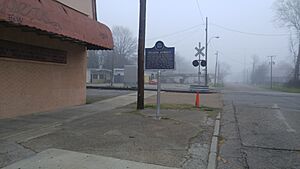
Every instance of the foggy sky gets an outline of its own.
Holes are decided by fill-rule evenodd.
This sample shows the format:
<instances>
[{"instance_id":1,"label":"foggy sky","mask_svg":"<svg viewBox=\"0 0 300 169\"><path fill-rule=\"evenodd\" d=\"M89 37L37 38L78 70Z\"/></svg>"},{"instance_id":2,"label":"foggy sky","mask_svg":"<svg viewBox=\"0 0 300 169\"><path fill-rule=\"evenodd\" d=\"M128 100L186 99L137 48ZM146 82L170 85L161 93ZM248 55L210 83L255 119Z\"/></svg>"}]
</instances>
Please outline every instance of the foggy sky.
<instances>
[{"instance_id":1,"label":"foggy sky","mask_svg":"<svg viewBox=\"0 0 300 169\"><path fill-rule=\"evenodd\" d=\"M275 0L228 0L224 1L216 0L198 0L200 9L199 11L196 0L148 0L147 4L146 47L153 47L156 41L163 40L166 46L175 47L177 52L187 60L187 63L191 63L195 58L195 48L200 41L204 46L205 40L205 36L204 17L209 17L209 37L220 36L220 39L213 39L209 45L208 70L213 73L215 61L215 51L220 51L220 60L229 64L233 73L231 77L236 77L238 72L241 72L245 65L250 69L252 65L250 57L255 54L259 56L261 61L267 61L267 56L272 55L276 55L276 61L278 62L283 60L292 61L289 51L289 35L279 36L274 36L278 34L290 34L286 28L280 28L274 21L275 14L273 4ZM110 27L121 25L130 29L137 38L138 30L139 0L97 0L98 16L98 20ZM259 35L248 34L236 32L235 30L250 33L259 34ZM260 34L267 34L266 37ZM194 68L195 73L198 70Z\"/></svg>"}]
</instances>

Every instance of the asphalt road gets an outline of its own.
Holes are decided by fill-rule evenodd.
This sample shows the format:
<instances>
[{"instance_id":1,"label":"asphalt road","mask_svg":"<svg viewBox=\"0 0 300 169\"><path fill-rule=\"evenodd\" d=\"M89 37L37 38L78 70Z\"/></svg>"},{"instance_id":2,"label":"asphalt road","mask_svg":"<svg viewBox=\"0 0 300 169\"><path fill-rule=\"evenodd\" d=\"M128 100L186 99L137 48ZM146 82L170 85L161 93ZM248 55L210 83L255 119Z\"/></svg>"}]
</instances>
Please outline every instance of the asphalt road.
<instances>
[{"instance_id":1,"label":"asphalt road","mask_svg":"<svg viewBox=\"0 0 300 169\"><path fill-rule=\"evenodd\" d=\"M230 84L223 90L224 96L224 110L221 127L221 133L222 137L220 143L220 155L218 159L218 168L239 168L262 169L300 169L300 94L288 93L269 91L248 86L235 84Z\"/></svg>"},{"instance_id":2,"label":"asphalt road","mask_svg":"<svg viewBox=\"0 0 300 169\"><path fill-rule=\"evenodd\" d=\"M165 89L172 90L180 90L189 91L190 87L190 85L188 84L183 84L167 83L162 83L161 85L161 89L167 90ZM108 85L107 83L105 84L87 84L88 87L111 87L109 83ZM144 87L146 89L157 89L157 85L155 85L145 84ZM118 88L124 88L124 84L122 83L114 83L113 87Z\"/></svg>"},{"instance_id":3,"label":"asphalt road","mask_svg":"<svg viewBox=\"0 0 300 169\"><path fill-rule=\"evenodd\" d=\"M94 89L87 89L86 93L86 97L87 101L88 104L100 101L111 98L115 97L132 93L134 93L133 91L123 90L110 90Z\"/></svg>"}]
</instances>

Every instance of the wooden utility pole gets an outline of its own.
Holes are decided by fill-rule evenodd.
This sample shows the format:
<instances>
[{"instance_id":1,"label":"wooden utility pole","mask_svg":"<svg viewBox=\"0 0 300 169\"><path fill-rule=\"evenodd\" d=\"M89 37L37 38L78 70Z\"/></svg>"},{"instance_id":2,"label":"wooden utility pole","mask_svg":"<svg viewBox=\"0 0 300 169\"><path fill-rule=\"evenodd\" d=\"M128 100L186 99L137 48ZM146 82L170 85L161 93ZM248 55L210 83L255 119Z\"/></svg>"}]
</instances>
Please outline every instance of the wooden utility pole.
<instances>
[{"instance_id":1,"label":"wooden utility pole","mask_svg":"<svg viewBox=\"0 0 300 169\"><path fill-rule=\"evenodd\" d=\"M270 72L270 87L272 90L273 82L273 76L272 78L273 74L273 64L276 64L273 62L273 58L276 56L268 56L271 60L270 65L271 69Z\"/></svg>"},{"instance_id":2,"label":"wooden utility pole","mask_svg":"<svg viewBox=\"0 0 300 169\"><path fill-rule=\"evenodd\" d=\"M218 69L217 73L218 71L217 75L218 79L216 80L221 84L223 84L222 80L221 82L220 73L220 64L218 62Z\"/></svg>"},{"instance_id":3,"label":"wooden utility pole","mask_svg":"<svg viewBox=\"0 0 300 169\"><path fill-rule=\"evenodd\" d=\"M115 58L114 60L115 54L115 52L113 52L113 54L111 58L111 84L109 85L113 86L114 82L114 64L115 60L114 62Z\"/></svg>"},{"instance_id":4,"label":"wooden utility pole","mask_svg":"<svg viewBox=\"0 0 300 169\"><path fill-rule=\"evenodd\" d=\"M254 79L255 66L255 62L253 58L252 69L251 78L251 82L253 85L253 79L254 81L253 77Z\"/></svg>"},{"instance_id":5,"label":"wooden utility pole","mask_svg":"<svg viewBox=\"0 0 300 169\"><path fill-rule=\"evenodd\" d=\"M146 0L140 0L140 12L139 27L139 31L138 50L138 85L137 104L137 109L144 109L144 59L145 41L145 37L146 19Z\"/></svg>"},{"instance_id":6,"label":"wooden utility pole","mask_svg":"<svg viewBox=\"0 0 300 169\"><path fill-rule=\"evenodd\" d=\"M215 72L214 85L216 88L217 84L217 74L218 60L218 56L219 54L217 50L216 55L216 59L215 68Z\"/></svg>"},{"instance_id":7,"label":"wooden utility pole","mask_svg":"<svg viewBox=\"0 0 300 169\"><path fill-rule=\"evenodd\" d=\"M205 59L206 63L205 70L205 86L208 86L208 67L207 69L208 63L208 58L207 60L208 56L208 17L206 17L206 30L205 28L206 34L206 41L205 45L206 43L205 48Z\"/></svg>"}]
</instances>

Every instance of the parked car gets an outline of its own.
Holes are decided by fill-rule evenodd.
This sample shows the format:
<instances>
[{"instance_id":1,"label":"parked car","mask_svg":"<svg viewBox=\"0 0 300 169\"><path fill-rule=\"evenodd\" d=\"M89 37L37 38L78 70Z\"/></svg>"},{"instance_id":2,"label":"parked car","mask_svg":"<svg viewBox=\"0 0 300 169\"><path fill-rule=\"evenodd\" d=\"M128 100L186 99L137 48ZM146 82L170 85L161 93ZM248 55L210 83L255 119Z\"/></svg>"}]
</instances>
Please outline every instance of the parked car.
<instances>
[{"instance_id":1,"label":"parked car","mask_svg":"<svg viewBox=\"0 0 300 169\"><path fill-rule=\"evenodd\" d=\"M157 85L157 80L155 79L151 80L149 82L150 85Z\"/></svg>"}]
</instances>

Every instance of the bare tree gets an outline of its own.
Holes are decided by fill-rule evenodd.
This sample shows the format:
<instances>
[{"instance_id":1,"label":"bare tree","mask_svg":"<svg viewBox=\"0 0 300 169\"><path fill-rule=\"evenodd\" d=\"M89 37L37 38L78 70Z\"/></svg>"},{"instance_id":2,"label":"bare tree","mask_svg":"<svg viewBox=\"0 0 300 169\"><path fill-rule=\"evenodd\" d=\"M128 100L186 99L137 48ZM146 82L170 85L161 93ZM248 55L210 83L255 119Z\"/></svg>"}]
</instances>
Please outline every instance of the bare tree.
<instances>
[{"instance_id":1,"label":"bare tree","mask_svg":"<svg viewBox=\"0 0 300 169\"><path fill-rule=\"evenodd\" d=\"M259 65L255 68L255 69L252 75L252 83L257 84L265 84L266 82L268 70L268 65L267 63L263 63Z\"/></svg>"},{"instance_id":2,"label":"bare tree","mask_svg":"<svg viewBox=\"0 0 300 169\"><path fill-rule=\"evenodd\" d=\"M275 78L282 78L281 80L283 81L288 79L292 79L294 74L293 65L288 62L284 60L280 60L282 61L279 61L274 65L273 70L273 74Z\"/></svg>"},{"instance_id":3,"label":"bare tree","mask_svg":"<svg viewBox=\"0 0 300 169\"><path fill-rule=\"evenodd\" d=\"M231 69L230 65L224 62L220 62L222 63L219 63L218 68L218 76L217 74L218 81L217 79L218 83L223 84L224 84L224 81L227 76L230 75Z\"/></svg>"},{"instance_id":4,"label":"bare tree","mask_svg":"<svg viewBox=\"0 0 300 169\"><path fill-rule=\"evenodd\" d=\"M292 35L291 33L289 41L290 54L291 54L293 59L293 63L296 64L297 58L296 41L295 43L295 41Z\"/></svg>"},{"instance_id":5,"label":"bare tree","mask_svg":"<svg viewBox=\"0 0 300 169\"><path fill-rule=\"evenodd\" d=\"M113 51L105 51L101 53L104 57L104 68L110 69L113 67L112 66L116 68L124 68L124 65L129 64L133 64L136 60L137 56L136 51L137 53L137 41L130 30L129 29L122 26L116 26L112 28L113 37L114 41L114 47Z\"/></svg>"},{"instance_id":6,"label":"bare tree","mask_svg":"<svg viewBox=\"0 0 300 169\"><path fill-rule=\"evenodd\" d=\"M88 51L88 62L87 67L90 68L98 68L100 67L100 63L99 56L97 53L97 51L91 50L92 51Z\"/></svg>"},{"instance_id":7,"label":"bare tree","mask_svg":"<svg viewBox=\"0 0 300 169\"><path fill-rule=\"evenodd\" d=\"M276 19L283 25L281 26L285 26L289 28L293 31L296 32L299 44L298 45L298 52L295 65L294 77L294 81L297 82L299 81L299 75L300 55L300 1L298 0L277 0L276 4L275 2L276 12Z\"/></svg>"},{"instance_id":8,"label":"bare tree","mask_svg":"<svg viewBox=\"0 0 300 169\"><path fill-rule=\"evenodd\" d=\"M252 55L251 59L252 57L252 67L251 78L250 76L251 80L251 83L254 84L255 72L256 68L259 63L259 59L258 55L254 54L255 55Z\"/></svg>"},{"instance_id":9,"label":"bare tree","mask_svg":"<svg viewBox=\"0 0 300 169\"><path fill-rule=\"evenodd\" d=\"M185 57L178 52L176 52L175 57L175 65L176 63L175 68L177 73L183 73L181 74L188 73L196 73L195 69L192 64L190 60L186 59Z\"/></svg>"}]
</instances>

